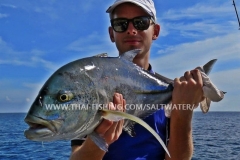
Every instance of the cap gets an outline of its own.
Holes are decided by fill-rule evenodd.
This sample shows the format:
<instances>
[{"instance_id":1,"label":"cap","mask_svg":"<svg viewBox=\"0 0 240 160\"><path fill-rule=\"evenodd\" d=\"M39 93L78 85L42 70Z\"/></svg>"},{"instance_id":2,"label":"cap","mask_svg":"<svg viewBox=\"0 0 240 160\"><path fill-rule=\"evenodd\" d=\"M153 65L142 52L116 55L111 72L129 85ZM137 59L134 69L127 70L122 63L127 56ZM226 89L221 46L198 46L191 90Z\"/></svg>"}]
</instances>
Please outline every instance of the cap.
<instances>
[{"instance_id":1,"label":"cap","mask_svg":"<svg viewBox=\"0 0 240 160\"><path fill-rule=\"evenodd\" d=\"M153 17L156 22L156 10L154 4L155 3L151 0L116 0L113 5L112 5L108 8L106 12L108 13L112 13L113 10L119 5L123 3L124 3L128 2L133 3L143 8L149 15Z\"/></svg>"}]
</instances>

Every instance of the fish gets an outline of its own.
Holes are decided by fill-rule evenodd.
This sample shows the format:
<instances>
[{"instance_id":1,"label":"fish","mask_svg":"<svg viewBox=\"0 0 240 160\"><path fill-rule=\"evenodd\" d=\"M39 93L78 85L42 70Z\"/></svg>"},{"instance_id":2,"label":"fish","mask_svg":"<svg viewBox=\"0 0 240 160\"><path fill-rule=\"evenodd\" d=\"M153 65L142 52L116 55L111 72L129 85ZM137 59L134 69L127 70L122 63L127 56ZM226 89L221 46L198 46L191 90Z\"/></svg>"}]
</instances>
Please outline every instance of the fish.
<instances>
[{"instance_id":1,"label":"fish","mask_svg":"<svg viewBox=\"0 0 240 160\"><path fill-rule=\"evenodd\" d=\"M133 129L135 122L143 126L153 134L162 146L168 155L170 155L164 143L156 132L147 124L142 120L162 108L154 107L137 109L136 105L143 106L148 105L167 104L171 102L174 81L161 75L157 75L145 70L132 62L134 57L139 53L140 49L135 49L124 53L116 57L109 57L105 54L101 54L96 56L79 59L69 63L63 66L53 73L43 86L30 108L24 120L30 127L24 131L25 137L30 140L39 141L70 140L76 138L82 138L88 135L102 150L107 151L107 145L103 138L95 133L94 130L101 122L104 118L114 121L125 119L123 129L131 136L141 133L135 133ZM114 111L106 109L106 105L111 102L114 93L118 93L122 94L128 104L135 104L135 109L130 105L126 105L126 111L122 112L115 110ZM216 60L212 60L203 67L207 74Z\"/></svg>"}]
</instances>

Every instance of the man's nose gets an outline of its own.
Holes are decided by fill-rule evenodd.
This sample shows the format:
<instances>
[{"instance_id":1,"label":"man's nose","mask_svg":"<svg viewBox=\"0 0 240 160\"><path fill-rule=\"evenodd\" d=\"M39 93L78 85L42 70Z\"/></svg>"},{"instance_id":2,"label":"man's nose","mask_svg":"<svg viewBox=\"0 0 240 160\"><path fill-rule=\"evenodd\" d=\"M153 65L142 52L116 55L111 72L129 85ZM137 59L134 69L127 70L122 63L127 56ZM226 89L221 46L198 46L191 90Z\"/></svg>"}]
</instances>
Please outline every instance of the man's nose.
<instances>
[{"instance_id":1,"label":"man's nose","mask_svg":"<svg viewBox=\"0 0 240 160\"><path fill-rule=\"evenodd\" d=\"M127 30L127 34L132 35L136 35L137 34L137 30L134 26L132 22L129 22L129 24Z\"/></svg>"}]
</instances>

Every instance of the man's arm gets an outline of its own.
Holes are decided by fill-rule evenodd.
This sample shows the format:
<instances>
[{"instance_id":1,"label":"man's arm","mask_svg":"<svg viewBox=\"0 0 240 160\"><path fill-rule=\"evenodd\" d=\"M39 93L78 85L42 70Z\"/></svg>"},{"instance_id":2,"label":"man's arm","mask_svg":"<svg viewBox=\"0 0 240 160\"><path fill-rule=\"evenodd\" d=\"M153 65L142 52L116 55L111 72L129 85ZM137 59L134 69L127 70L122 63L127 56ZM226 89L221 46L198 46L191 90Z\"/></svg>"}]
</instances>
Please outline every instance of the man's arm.
<instances>
[{"instance_id":1,"label":"man's arm","mask_svg":"<svg viewBox=\"0 0 240 160\"><path fill-rule=\"evenodd\" d=\"M89 137L87 137L84 143L80 146L72 146L72 153L70 159L73 160L78 160L82 159L87 160L100 160L104 157L105 153L105 152L98 147ZM109 121L107 120L103 120L99 126L95 129L95 132L102 136L105 140L108 145L112 144L112 143L118 139L122 132L122 129L124 121L123 120L116 122ZM109 109L114 110L119 110L124 111L124 109L125 103L126 103L121 94L116 93L113 97L113 103L110 103L109 108ZM116 109L115 106L118 106Z\"/></svg>"},{"instance_id":2,"label":"man's arm","mask_svg":"<svg viewBox=\"0 0 240 160\"><path fill-rule=\"evenodd\" d=\"M171 156L171 160L190 160L192 156L193 152L192 128L191 124L192 120L193 111L189 109L188 110L180 109L178 108L183 104L187 104L192 106L194 105L196 106L202 100L203 94L202 87L203 83L202 82L202 78L200 72L197 70L193 70L189 72L185 72L184 76L179 79L177 77L174 81L174 88L172 98L172 105L176 105L177 109L172 110L171 116L170 127L170 135L169 139L168 148L169 151ZM170 159L166 154L166 160Z\"/></svg>"}]
</instances>

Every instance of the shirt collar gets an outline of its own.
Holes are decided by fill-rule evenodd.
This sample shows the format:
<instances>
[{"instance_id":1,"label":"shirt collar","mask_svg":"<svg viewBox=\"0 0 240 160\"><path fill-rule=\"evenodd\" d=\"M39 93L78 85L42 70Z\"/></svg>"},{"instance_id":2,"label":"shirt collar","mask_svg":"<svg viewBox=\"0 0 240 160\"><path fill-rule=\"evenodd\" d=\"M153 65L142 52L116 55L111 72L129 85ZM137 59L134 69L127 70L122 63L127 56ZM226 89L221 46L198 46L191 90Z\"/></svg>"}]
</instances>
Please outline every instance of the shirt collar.
<instances>
[{"instance_id":1,"label":"shirt collar","mask_svg":"<svg viewBox=\"0 0 240 160\"><path fill-rule=\"evenodd\" d=\"M150 63L147 70L151 73L154 74L156 73L152 70L152 67Z\"/></svg>"}]
</instances>

